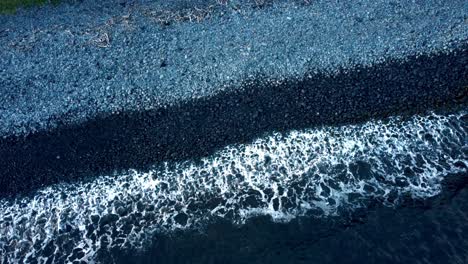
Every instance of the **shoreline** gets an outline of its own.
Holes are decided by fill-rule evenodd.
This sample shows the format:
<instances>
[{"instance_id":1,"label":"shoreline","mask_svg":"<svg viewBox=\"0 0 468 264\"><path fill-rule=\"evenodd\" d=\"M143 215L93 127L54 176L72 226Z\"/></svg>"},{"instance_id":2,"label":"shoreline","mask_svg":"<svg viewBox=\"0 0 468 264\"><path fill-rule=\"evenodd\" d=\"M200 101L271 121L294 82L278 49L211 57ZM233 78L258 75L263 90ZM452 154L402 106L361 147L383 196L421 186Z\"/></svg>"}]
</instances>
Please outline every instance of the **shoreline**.
<instances>
[{"instance_id":1,"label":"shoreline","mask_svg":"<svg viewBox=\"0 0 468 264\"><path fill-rule=\"evenodd\" d=\"M158 163L166 161L200 159L229 144L250 142L263 134L275 131L279 132L328 125L337 125L362 122L372 119L382 119L394 115L410 115L435 111L454 111L458 109L466 109L468 88L467 49L463 48L452 53L435 56L422 56L391 63L385 63L370 67L362 67L333 76L316 75L302 81L283 81L270 86L259 79L247 82L246 89L223 92L215 96L191 101L172 107L143 112L123 113L45 132L41 132L24 137L13 137L0 139L0 156L6 157L0 176L0 196L8 196L63 181L72 181L130 168L144 170Z\"/></svg>"}]
</instances>

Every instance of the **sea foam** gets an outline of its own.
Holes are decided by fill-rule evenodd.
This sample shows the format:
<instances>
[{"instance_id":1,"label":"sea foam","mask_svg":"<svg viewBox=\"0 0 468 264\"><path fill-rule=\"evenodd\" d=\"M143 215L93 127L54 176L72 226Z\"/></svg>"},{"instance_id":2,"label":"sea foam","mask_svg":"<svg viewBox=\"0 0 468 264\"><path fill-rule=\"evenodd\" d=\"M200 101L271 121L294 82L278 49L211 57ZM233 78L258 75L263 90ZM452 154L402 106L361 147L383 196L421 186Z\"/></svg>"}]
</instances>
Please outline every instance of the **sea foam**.
<instances>
[{"instance_id":1,"label":"sea foam","mask_svg":"<svg viewBox=\"0 0 468 264\"><path fill-rule=\"evenodd\" d=\"M270 133L247 144L228 146L210 156L197 161L167 162L156 165L149 171L130 170L77 183L55 185L42 189L27 197L18 197L13 200L0 200L0 255L10 262L37 259L41 263L51 258L55 261L68 261L79 259L94 262L98 254L117 249L143 250L155 232L170 232L175 229L202 229L209 221L220 217L240 226L253 216L270 215L273 221L286 222L296 217L305 215L315 217L339 216L342 212L366 207L369 201L377 201L386 206L397 206L404 199L412 198L423 199L437 195L441 190L441 181L451 173L466 172L468 150L466 112L449 115L433 114L408 118L394 117L384 121L370 121L365 124L315 128L285 133Z\"/></svg>"}]
</instances>

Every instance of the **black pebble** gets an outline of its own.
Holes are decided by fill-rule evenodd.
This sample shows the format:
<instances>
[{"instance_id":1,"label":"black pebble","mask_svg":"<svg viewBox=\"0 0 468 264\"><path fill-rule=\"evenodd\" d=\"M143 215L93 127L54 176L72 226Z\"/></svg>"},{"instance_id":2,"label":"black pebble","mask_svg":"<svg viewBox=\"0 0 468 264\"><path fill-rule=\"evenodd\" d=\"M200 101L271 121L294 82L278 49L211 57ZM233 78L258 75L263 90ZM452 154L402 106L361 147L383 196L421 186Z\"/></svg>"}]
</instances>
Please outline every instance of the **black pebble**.
<instances>
[{"instance_id":1,"label":"black pebble","mask_svg":"<svg viewBox=\"0 0 468 264\"><path fill-rule=\"evenodd\" d=\"M95 224L97 224L98 223L100 218L99 215L91 215L91 217L90 217L92 222Z\"/></svg>"},{"instance_id":2,"label":"black pebble","mask_svg":"<svg viewBox=\"0 0 468 264\"><path fill-rule=\"evenodd\" d=\"M183 213L180 213L174 217L174 220L179 224L185 226L187 223L188 218L187 214Z\"/></svg>"},{"instance_id":3,"label":"black pebble","mask_svg":"<svg viewBox=\"0 0 468 264\"><path fill-rule=\"evenodd\" d=\"M113 222L117 221L119 218L120 217L116 214L111 214L113 213L105 215L104 215L99 222L100 226L104 226Z\"/></svg>"}]
</instances>

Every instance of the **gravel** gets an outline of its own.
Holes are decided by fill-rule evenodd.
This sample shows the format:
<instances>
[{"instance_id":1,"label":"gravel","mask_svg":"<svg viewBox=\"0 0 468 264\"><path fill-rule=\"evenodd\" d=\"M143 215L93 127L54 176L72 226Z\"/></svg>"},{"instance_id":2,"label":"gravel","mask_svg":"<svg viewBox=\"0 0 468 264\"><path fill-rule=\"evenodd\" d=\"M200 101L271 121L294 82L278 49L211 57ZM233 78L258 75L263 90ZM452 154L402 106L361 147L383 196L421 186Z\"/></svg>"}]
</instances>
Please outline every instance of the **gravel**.
<instances>
[{"instance_id":1,"label":"gravel","mask_svg":"<svg viewBox=\"0 0 468 264\"><path fill-rule=\"evenodd\" d=\"M12 16L0 16L0 136L25 135L124 112L142 112L208 97L224 92L247 89L246 80L254 80L261 76L270 85L283 80L299 80L318 73L329 75L363 66L368 66L418 55L448 53L468 42L468 5L464 0L444 1L413 1L402 4L398 1L312 1L309 5L298 1L275 1L261 8L250 1L232 1L227 5L214 5L217 1L121 1L119 5L112 1L97 1L86 0L24 11ZM196 6L210 11L198 21L187 15L197 11ZM179 22L177 18L160 23L169 14L182 14ZM168 14L161 10L172 10Z\"/></svg>"}]
</instances>

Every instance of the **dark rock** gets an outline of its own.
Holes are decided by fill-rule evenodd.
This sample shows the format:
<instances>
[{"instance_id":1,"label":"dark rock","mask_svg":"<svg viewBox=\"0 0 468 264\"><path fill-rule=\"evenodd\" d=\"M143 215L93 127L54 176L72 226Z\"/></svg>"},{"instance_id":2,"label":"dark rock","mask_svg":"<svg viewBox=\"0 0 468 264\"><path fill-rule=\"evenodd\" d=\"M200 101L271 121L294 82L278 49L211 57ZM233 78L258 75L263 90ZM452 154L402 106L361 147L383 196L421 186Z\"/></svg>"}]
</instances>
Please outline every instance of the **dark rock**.
<instances>
[{"instance_id":1,"label":"dark rock","mask_svg":"<svg viewBox=\"0 0 468 264\"><path fill-rule=\"evenodd\" d=\"M146 210L149 211L153 211L155 208L156 207L152 204L150 204L146 206Z\"/></svg>"},{"instance_id":2,"label":"dark rock","mask_svg":"<svg viewBox=\"0 0 468 264\"><path fill-rule=\"evenodd\" d=\"M97 224L99 222L100 218L100 216L98 215L91 215L90 218L92 222L92 223Z\"/></svg>"},{"instance_id":3,"label":"dark rock","mask_svg":"<svg viewBox=\"0 0 468 264\"><path fill-rule=\"evenodd\" d=\"M137 209L137 210L141 212L142 211L144 211L145 207L143 203L144 202L138 201L136 205Z\"/></svg>"},{"instance_id":4,"label":"dark rock","mask_svg":"<svg viewBox=\"0 0 468 264\"><path fill-rule=\"evenodd\" d=\"M85 255L85 253L84 253L82 248L77 248L73 249L73 251L72 255L69 259L71 260L69 261L78 260L84 257Z\"/></svg>"},{"instance_id":5,"label":"dark rock","mask_svg":"<svg viewBox=\"0 0 468 264\"><path fill-rule=\"evenodd\" d=\"M460 161L456 161L454 164L455 166L462 169L466 169L467 167L464 162Z\"/></svg>"},{"instance_id":6,"label":"dark rock","mask_svg":"<svg viewBox=\"0 0 468 264\"><path fill-rule=\"evenodd\" d=\"M128 235L131 231L133 227L133 225L129 223L125 223L125 224L121 226L121 229L124 234Z\"/></svg>"},{"instance_id":7,"label":"dark rock","mask_svg":"<svg viewBox=\"0 0 468 264\"><path fill-rule=\"evenodd\" d=\"M119 217L117 214L110 213L112 214L109 214L105 215L100 219L99 224L101 227L116 221L120 218Z\"/></svg>"},{"instance_id":8,"label":"dark rock","mask_svg":"<svg viewBox=\"0 0 468 264\"><path fill-rule=\"evenodd\" d=\"M93 224L89 224L86 228L87 232L87 236L91 235L95 230L95 226Z\"/></svg>"},{"instance_id":9,"label":"dark rock","mask_svg":"<svg viewBox=\"0 0 468 264\"><path fill-rule=\"evenodd\" d=\"M128 210L125 208L121 206L120 206L116 209L116 213L120 216L126 216L124 215L128 214Z\"/></svg>"},{"instance_id":10,"label":"dark rock","mask_svg":"<svg viewBox=\"0 0 468 264\"><path fill-rule=\"evenodd\" d=\"M362 161L356 161L356 162L349 165L350 170L356 178L361 179L369 179L371 178L373 174L371 170L371 166L369 163Z\"/></svg>"},{"instance_id":11,"label":"dark rock","mask_svg":"<svg viewBox=\"0 0 468 264\"><path fill-rule=\"evenodd\" d=\"M273 201L273 206L274 210L278 210L279 208L279 202L278 198L274 198Z\"/></svg>"},{"instance_id":12,"label":"dark rock","mask_svg":"<svg viewBox=\"0 0 468 264\"><path fill-rule=\"evenodd\" d=\"M405 187L409 186L408 180L404 177L399 177L395 178L395 184L399 187Z\"/></svg>"},{"instance_id":13,"label":"dark rock","mask_svg":"<svg viewBox=\"0 0 468 264\"><path fill-rule=\"evenodd\" d=\"M187 224L188 218L187 214L183 213L178 213L180 214L177 214L174 218L175 221L179 224L183 226L185 226Z\"/></svg>"},{"instance_id":14,"label":"dark rock","mask_svg":"<svg viewBox=\"0 0 468 264\"><path fill-rule=\"evenodd\" d=\"M54 252L55 252L56 246L54 245L54 241L52 240L48 242L44 248L42 252L43 256L46 257L51 257Z\"/></svg>"}]
</instances>

